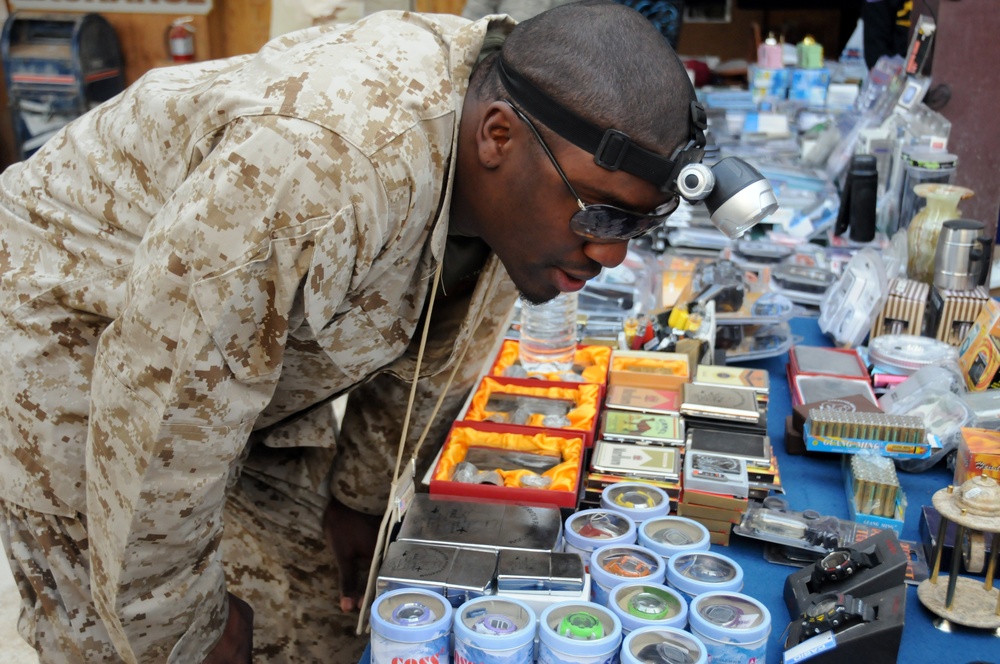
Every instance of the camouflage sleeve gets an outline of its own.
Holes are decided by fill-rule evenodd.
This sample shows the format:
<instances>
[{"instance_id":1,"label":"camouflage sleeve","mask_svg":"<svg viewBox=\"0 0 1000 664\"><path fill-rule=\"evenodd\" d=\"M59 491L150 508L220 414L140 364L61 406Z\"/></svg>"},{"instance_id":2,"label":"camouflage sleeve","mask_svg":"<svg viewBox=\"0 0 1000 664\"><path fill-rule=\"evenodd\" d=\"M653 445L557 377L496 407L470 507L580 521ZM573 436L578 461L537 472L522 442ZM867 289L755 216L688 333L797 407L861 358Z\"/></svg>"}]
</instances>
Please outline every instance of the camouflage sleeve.
<instances>
[{"instance_id":1,"label":"camouflage sleeve","mask_svg":"<svg viewBox=\"0 0 1000 664\"><path fill-rule=\"evenodd\" d=\"M331 227L343 236L325 256L331 298L343 297L355 264L357 201L369 198L378 206L383 194L367 160L327 131L304 121L263 117L239 120L213 139L214 147L153 218L135 258L128 285L130 301L102 336L94 366L87 457L87 498L94 601L119 651L127 661L200 662L220 636L226 618L225 581L219 553L227 479L235 471L255 419L271 398L281 368L289 316L302 281L308 278L316 235Z\"/></svg>"}]
</instances>

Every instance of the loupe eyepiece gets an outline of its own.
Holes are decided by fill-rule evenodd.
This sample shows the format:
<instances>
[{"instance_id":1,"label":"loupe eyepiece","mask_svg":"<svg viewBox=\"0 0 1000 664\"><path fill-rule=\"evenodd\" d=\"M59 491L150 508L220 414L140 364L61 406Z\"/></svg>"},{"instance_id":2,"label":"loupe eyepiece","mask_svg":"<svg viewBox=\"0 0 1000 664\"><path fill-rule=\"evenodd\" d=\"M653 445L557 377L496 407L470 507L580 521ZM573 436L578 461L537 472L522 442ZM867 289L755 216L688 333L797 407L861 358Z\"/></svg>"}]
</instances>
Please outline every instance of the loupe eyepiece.
<instances>
[{"instance_id":1,"label":"loupe eyepiece","mask_svg":"<svg viewBox=\"0 0 1000 664\"><path fill-rule=\"evenodd\" d=\"M705 167L700 164L692 164L685 167L678 176L677 189L680 194L691 201L703 198L714 225L731 239L735 239L778 209L778 205L773 189L765 177L750 164L737 157L727 157L714 164L710 170L715 183L706 194L700 194L703 187L700 183L707 180L695 166ZM685 195L686 188L700 197Z\"/></svg>"},{"instance_id":2,"label":"loupe eyepiece","mask_svg":"<svg viewBox=\"0 0 1000 664\"><path fill-rule=\"evenodd\" d=\"M676 185L678 193L686 199L690 201L702 200L710 194L715 185L715 177L709 167L701 163L693 163L685 166L678 176Z\"/></svg>"}]
</instances>

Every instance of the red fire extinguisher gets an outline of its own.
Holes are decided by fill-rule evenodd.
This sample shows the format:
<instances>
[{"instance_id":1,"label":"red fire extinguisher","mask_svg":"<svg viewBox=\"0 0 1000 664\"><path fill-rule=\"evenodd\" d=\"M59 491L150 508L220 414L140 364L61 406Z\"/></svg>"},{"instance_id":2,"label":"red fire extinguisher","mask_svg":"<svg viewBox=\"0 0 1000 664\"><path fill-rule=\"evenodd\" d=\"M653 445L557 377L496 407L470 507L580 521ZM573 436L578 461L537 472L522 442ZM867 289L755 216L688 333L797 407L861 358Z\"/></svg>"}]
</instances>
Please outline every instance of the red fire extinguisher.
<instances>
[{"instance_id":1,"label":"red fire extinguisher","mask_svg":"<svg viewBox=\"0 0 1000 664\"><path fill-rule=\"evenodd\" d=\"M172 22L168 28L166 34L169 54L172 62L177 63L191 62L195 60L194 37L195 30L192 17L182 17Z\"/></svg>"}]
</instances>

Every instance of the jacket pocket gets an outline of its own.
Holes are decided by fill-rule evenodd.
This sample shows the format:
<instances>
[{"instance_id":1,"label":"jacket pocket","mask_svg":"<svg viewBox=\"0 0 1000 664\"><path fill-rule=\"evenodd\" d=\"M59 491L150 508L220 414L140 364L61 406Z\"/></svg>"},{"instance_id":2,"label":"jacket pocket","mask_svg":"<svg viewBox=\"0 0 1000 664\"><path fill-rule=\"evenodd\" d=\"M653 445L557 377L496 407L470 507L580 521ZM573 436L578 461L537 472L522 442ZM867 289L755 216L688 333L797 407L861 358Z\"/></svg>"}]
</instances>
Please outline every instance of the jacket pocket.
<instances>
[{"instance_id":1,"label":"jacket pocket","mask_svg":"<svg viewBox=\"0 0 1000 664\"><path fill-rule=\"evenodd\" d=\"M198 281L192 286L193 297L215 343L233 374L242 382L253 384L275 379L280 372L288 333L289 317L298 284L295 252L282 251L276 242L269 245L266 255L220 274Z\"/></svg>"}]
</instances>

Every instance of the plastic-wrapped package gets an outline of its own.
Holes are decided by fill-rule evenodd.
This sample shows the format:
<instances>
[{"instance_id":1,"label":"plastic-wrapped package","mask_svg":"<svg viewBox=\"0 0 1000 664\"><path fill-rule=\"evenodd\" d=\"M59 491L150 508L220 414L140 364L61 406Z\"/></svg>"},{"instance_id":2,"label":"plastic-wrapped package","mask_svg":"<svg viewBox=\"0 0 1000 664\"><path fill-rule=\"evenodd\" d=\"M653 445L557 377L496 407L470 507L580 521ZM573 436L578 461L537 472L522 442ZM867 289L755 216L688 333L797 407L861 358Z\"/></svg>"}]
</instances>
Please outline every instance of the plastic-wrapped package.
<instances>
[{"instance_id":1,"label":"plastic-wrapped package","mask_svg":"<svg viewBox=\"0 0 1000 664\"><path fill-rule=\"evenodd\" d=\"M819 327L839 344L850 347L857 347L866 337L888 297L888 280L882 260L878 253L870 248L864 248L851 259L839 280L828 288L820 304Z\"/></svg>"},{"instance_id":2,"label":"plastic-wrapped package","mask_svg":"<svg viewBox=\"0 0 1000 664\"><path fill-rule=\"evenodd\" d=\"M734 532L742 536L763 540L801 549L822 553L839 546L844 546L852 542L856 524L831 516L825 516L814 510L807 510L800 512L787 509L787 505L783 500L770 497L761 505L752 505L744 515L740 523L733 528Z\"/></svg>"},{"instance_id":3,"label":"plastic-wrapped package","mask_svg":"<svg viewBox=\"0 0 1000 664\"><path fill-rule=\"evenodd\" d=\"M922 472L933 466L957 449L962 427L975 426L977 422L976 412L964 399L964 383L957 367L937 366L926 366L913 373L908 379L891 390L879 399L879 404L883 411L892 414L916 415L922 417L927 431L939 437L942 444L941 448L925 459L913 459L897 460L898 468L908 472Z\"/></svg>"},{"instance_id":4,"label":"plastic-wrapped package","mask_svg":"<svg viewBox=\"0 0 1000 664\"><path fill-rule=\"evenodd\" d=\"M877 367L895 374L910 375L927 366L941 366L952 368L958 373L959 352L956 347L933 338L909 334L887 334L871 339L868 350L869 360Z\"/></svg>"}]
</instances>

